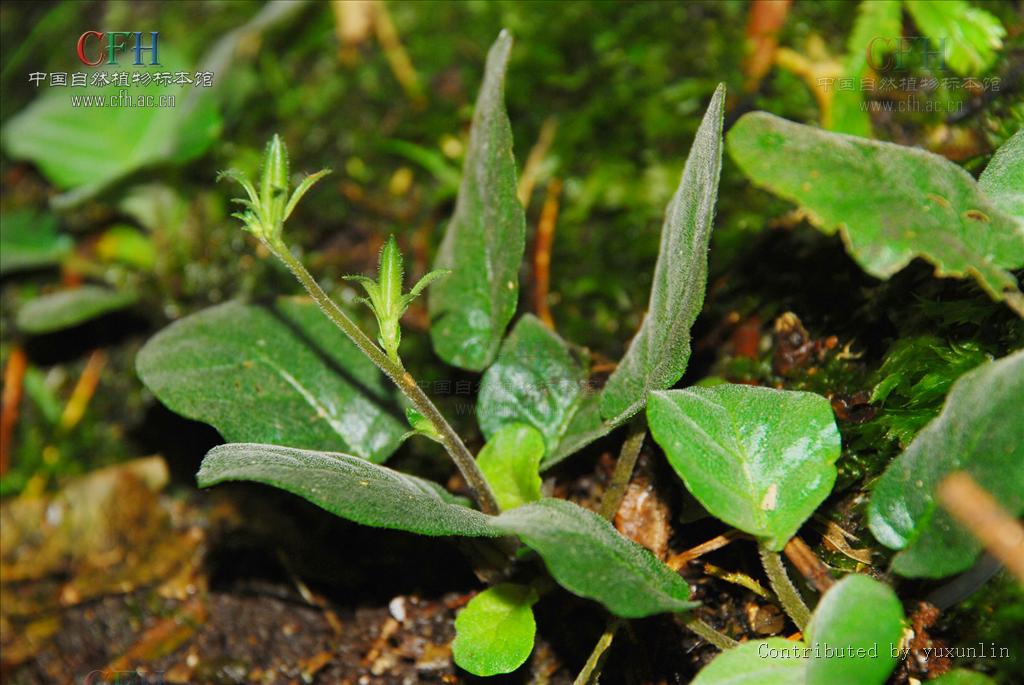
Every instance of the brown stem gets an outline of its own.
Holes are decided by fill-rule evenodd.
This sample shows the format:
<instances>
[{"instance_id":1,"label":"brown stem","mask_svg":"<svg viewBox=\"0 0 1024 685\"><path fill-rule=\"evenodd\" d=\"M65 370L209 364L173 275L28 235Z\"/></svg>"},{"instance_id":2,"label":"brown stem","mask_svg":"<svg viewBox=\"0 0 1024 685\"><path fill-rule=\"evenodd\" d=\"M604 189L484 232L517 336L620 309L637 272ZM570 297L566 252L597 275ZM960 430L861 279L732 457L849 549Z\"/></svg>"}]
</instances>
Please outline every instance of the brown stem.
<instances>
[{"instance_id":1,"label":"brown stem","mask_svg":"<svg viewBox=\"0 0 1024 685\"><path fill-rule=\"evenodd\" d=\"M794 566L818 592L823 593L829 589L835 582L831 575L828 567L821 561L801 538L794 536L786 545L783 551L785 555Z\"/></svg>"},{"instance_id":2,"label":"brown stem","mask_svg":"<svg viewBox=\"0 0 1024 685\"><path fill-rule=\"evenodd\" d=\"M550 181L547 187L547 195L540 214L534 246L533 262L534 278L534 309L539 319L550 329L554 329L554 322L548 304L548 299L550 288L550 267L552 247L559 209L559 197L562 187L561 181L556 178Z\"/></svg>"}]
</instances>

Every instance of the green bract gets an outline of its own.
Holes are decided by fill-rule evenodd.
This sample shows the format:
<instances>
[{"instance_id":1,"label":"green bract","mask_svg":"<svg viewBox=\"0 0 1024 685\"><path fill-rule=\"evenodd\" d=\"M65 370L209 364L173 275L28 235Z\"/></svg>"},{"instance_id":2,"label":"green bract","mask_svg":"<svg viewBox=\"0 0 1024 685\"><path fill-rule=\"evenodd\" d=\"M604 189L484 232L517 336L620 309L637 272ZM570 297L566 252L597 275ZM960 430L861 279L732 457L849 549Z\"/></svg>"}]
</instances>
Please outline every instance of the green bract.
<instances>
[{"instance_id":1,"label":"green bract","mask_svg":"<svg viewBox=\"0 0 1024 685\"><path fill-rule=\"evenodd\" d=\"M515 670L526 661L533 649L536 627L532 607L538 600L538 595L532 587L511 583L502 583L485 590L472 599L455 620L456 637L452 644L452 652L455 662L464 669L477 676L488 676L509 673Z\"/></svg>"},{"instance_id":2,"label":"green bract","mask_svg":"<svg viewBox=\"0 0 1024 685\"><path fill-rule=\"evenodd\" d=\"M902 575L917 577L942 577L970 568L982 545L939 507L934 491L944 476L963 469L998 499L1011 514L1017 515L1024 511L1024 387L1024 349L999 360L984 364L964 374L953 384L941 413L924 427L904 452L892 462L875 486L868 510L871 530L877 539L887 546L902 551L893 559L893 569Z\"/></svg>"},{"instance_id":3,"label":"green bract","mask_svg":"<svg viewBox=\"0 0 1024 685\"><path fill-rule=\"evenodd\" d=\"M449 274L449 270L437 270L429 272L420 279L406 295L402 293L404 273L403 260L394 237L391 235L379 253L378 282L364 276L354 275L344 278L356 281L366 290L368 298L360 298L359 301L367 305L375 315L379 329L378 341L393 362L399 363L398 350L401 339L400 320L410 304L432 282Z\"/></svg>"},{"instance_id":4,"label":"green bract","mask_svg":"<svg viewBox=\"0 0 1024 685\"><path fill-rule=\"evenodd\" d=\"M768 547L779 551L830 492L837 474L834 464L840 453L840 438L828 400L816 394L737 385L716 386L652 393L647 412L651 433L688 489L710 513L728 523L763 540Z\"/></svg>"},{"instance_id":5,"label":"green bract","mask_svg":"<svg viewBox=\"0 0 1024 685\"><path fill-rule=\"evenodd\" d=\"M280 246L284 221L289 217L299 201L317 181L330 173L330 169L324 169L303 179L290 196L289 160L286 147L276 133L266 147L258 192L245 173L234 169L225 170L220 176L237 181L246 192L247 197L234 200L246 209L231 215L242 221L245 229L261 240L274 247Z\"/></svg>"}]
</instances>

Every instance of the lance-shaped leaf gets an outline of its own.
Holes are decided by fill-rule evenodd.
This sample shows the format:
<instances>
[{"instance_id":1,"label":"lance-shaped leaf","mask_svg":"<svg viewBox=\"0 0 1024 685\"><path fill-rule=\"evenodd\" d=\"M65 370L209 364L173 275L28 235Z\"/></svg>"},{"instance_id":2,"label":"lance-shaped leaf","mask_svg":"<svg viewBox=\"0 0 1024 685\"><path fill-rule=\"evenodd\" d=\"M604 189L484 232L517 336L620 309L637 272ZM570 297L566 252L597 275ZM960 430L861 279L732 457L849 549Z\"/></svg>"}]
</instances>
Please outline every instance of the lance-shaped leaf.
<instances>
[{"instance_id":1,"label":"lance-shaped leaf","mask_svg":"<svg viewBox=\"0 0 1024 685\"><path fill-rule=\"evenodd\" d=\"M614 614L628 618L636 618L660 613L685 611L699 605L689 600L689 587L680 576L658 560L645 548L619 534L607 520L566 500L544 499L503 513L492 521L492 527L509 534L514 534L543 558L551 575L560 585L576 595L598 601Z\"/></svg>"},{"instance_id":2,"label":"lance-shaped leaf","mask_svg":"<svg viewBox=\"0 0 1024 685\"><path fill-rule=\"evenodd\" d=\"M474 675L483 677L513 672L526 661L533 649L536 627L532 606L539 600L536 591L529 586L511 583L502 583L487 589L474 597L455 619L456 636L451 646L454 662Z\"/></svg>"},{"instance_id":3,"label":"lance-shaped leaf","mask_svg":"<svg viewBox=\"0 0 1024 685\"><path fill-rule=\"evenodd\" d=\"M251 481L265 484L291 492L340 517L369 526L401 530L432 536L459 536L492 537L499 535L488 524L489 517L460 503L435 483L408 475L348 454L304 450L271 445L248 443L233 443L215 447L205 457L197 476L199 487L207 487L229 481Z\"/></svg>"},{"instance_id":4,"label":"lance-shaped leaf","mask_svg":"<svg viewBox=\"0 0 1024 685\"><path fill-rule=\"evenodd\" d=\"M371 362L323 316L310 300L281 298L272 304L260 305L234 301L205 310L174 323L153 337L139 353L136 365L141 379L166 406L181 415L211 424L229 441L251 441L322 450L342 450L376 462L384 461L401 443L404 422L394 391Z\"/></svg>"},{"instance_id":5,"label":"lance-shaped leaf","mask_svg":"<svg viewBox=\"0 0 1024 685\"><path fill-rule=\"evenodd\" d=\"M701 670L690 685L804 685L805 668L807 660L805 656L806 645L781 638L772 638L765 640L750 641L719 653L713 661Z\"/></svg>"},{"instance_id":6,"label":"lance-shaped leaf","mask_svg":"<svg viewBox=\"0 0 1024 685\"><path fill-rule=\"evenodd\" d=\"M740 385L722 385L652 393L647 412L651 433L690 492L714 516L761 539L770 548L779 551L830 492L837 474L834 464L840 453L840 437L828 399L815 394Z\"/></svg>"},{"instance_id":7,"label":"lance-shaped leaf","mask_svg":"<svg viewBox=\"0 0 1024 685\"><path fill-rule=\"evenodd\" d=\"M1009 215L1016 218L1019 224L1024 225L1024 129L1018 131L998 149L981 175L978 182L981 188L994 204Z\"/></svg>"},{"instance_id":8,"label":"lance-shaped leaf","mask_svg":"<svg viewBox=\"0 0 1024 685\"><path fill-rule=\"evenodd\" d=\"M938 276L973 277L996 301L1010 293L1014 303L1021 298L1016 279L1008 270L1024 265L1024 231L979 190L978 185L966 171L943 158L919 149L831 133L760 112L744 115L729 132L728 143L732 156L752 181L808 210L812 222L829 235L838 229L851 256L870 274L885 280L918 256L933 264Z\"/></svg>"},{"instance_id":9,"label":"lance-shaped leaf","mask_svg":"<svg viewBox=\"0 0 1024 685\"><path fill-rule=\"evenodd\" d=\"M116 291L100 286L87 285L40 296L29 301L18 310L16 324L21 331L32 334L45 334L76 326L111 312L123 309L132 305L138 300L134 293Z\"/></svg>"},{"instance_id":10,"label":"lance-shaped leaf","mask_svg":"<svg viewBox=\"0 0 1024 685\"><path fill-rule=\"evenodd\" d=\"M507 510L541 499L541 482L539 467L545 448L542 434L529 424L515 423L504 426L491 436L477 457L478 466L492 488L501 509Z\"/></svg>"},{"instance_id":11,"label":"lance-shaped leaf","mask_svg":"<svg viewBox=\"0 0 1024 685\"><path fill-rule=\"evenodd\" d=\"M529 423L542 433L547 451L545 466L553 462L552 455L557 454L587 393L586 357L579 361L564 341L533 315L528 314L521 317L503 343L495 363L484 373L476 406L477 418L483 432L489 438L508 423Z\"/></svg>"},{"instance_id":12,"label":"lance-shaped leaf","mask_svg":"<svg viewBox=\"0 0 1024 685\"><path fill-rule=\"evenodd\" d=\"M716 90L697 133L686 163L678 189L667 207L647 314L641 327L601 394L601 414L607 420L618 425L642 409L650 391L670 388L683 376L690 354L690 329L703 304L707 273L707 252L713 221L721 167L723 114L725 87L721 84Z\"/></svg>"},{"instance_id":13,"label":"lance-shaped leaf","mask_svg":"<svg viewBox=\"0 0 1024 685\"><path fill-rule=\"evenodd\" d=\"M849 574L826 592L816 608L806 631L812 652L807 664L806 685L883 685L897 663L896 655L903 633L903 611L899 599L890 587L865 575ZM845 649L840 655L838 648ZM830 648L835 652L829 655Z\"/></svg>"},{"instance_id":14,"label":"lance-shaped leaf","mask_svg":"<svg viewBox=\"0 0 1024 685\"><path fill-rule=\"evenodd\" d=\"M486 367L496 355L507 325L513 316L518 298L518 272L524 251L525 217L518 198L511 128L503 103L503 87L512 38L503 30L488 53L484 79L477 101L456 205L436 258L435 268L452 270L451 276L435 285L429 299L432 344L438 355L453 366L479 371Z\"/></svg>"},{"instance_id":15,"label":"lance-shaped leaf","mask_svg":"<svg viewBox=\"0 0 1024 685\"><path fill-rule=\"evenodd\" d=\"M982 544L957 524L937 502L935 491L939 482L952 471L965 470L1013 515L1020 515L1024 507L1024 349L996 361L984 364L963 375L953 384L941 413L921 430L905 451L891 463L876 485L869 506L869 526L877 539L890 548L902 550L893 560L893 570L905 576L937 578L959 572L971 566Z\"/></svg>"}]
</instances>

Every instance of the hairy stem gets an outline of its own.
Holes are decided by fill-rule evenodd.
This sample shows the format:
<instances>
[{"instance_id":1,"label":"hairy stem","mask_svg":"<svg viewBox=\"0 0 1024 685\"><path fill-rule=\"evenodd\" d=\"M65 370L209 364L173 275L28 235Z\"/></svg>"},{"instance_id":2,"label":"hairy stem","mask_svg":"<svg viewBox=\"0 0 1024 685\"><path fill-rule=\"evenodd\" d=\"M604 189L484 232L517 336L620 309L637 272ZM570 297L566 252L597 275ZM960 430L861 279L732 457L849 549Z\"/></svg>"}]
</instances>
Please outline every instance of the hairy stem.
<instances>
[{"instance_id":1,"label":"hairy stem","mask_svg":"<svg viewBox=\"0 0 1024 685\"><path fill-rule=\"evenodd\" d=\"M614 617L609 619L604 632L600 637L585 664L574 681L573 685L588 685L592 683L596 683L608 650L621 623L620 619Z\"/></svg>"},{"instance_id":2,"label":"hairy stem","mask_svg":"<svg viewBox=\"0 0 1024 685\"><path fill-rule=\"evenodd\" d=\"M500 510L492 490L478 467L474 458L458 435L400 362L391 360L345 313L323 290L301 262L294 256L283 242L275 244L267 243L268 249L286 265L328 318L379 368L392 380L410 401L418 412L432 424L440 436L440 440L469 486L481 510L486 514L497 515Z\"/></svg>"},{"instance_id":3,"label":"hairy stem","mask_svg":"<svg viewBox=\"0 0 1024 685\"><path fill-rule=\"evenodd\" d=\"M646 433L646 422L643 415L639 415L630 425L630 431L622 446L611 480L605 492L601 502L600 513L605 519L612 520L620 507L625 494L643 444Z\"/></svg>"},{"instance_id":4,"label":"hairy stem","mask_svg":"<svg viewBox=\"0 0 1024 685\"><path fill-rule=\"evenodd\" d=\"M772 551L763 546L759 546L759 552L762 563L772 588L786 612L802 632L810 619L810 612L796 588L791 581L786 571L781 558L778 553Z\"/></svg>"},{"instance_id":5,"label":"hairy stem","mask_svg":"<svg viewBox=\"0 0 1024 685\"><path fill-rule=\"evenodd\" d=\"M686 628L717 648L724 651L738 646L738 642L718 631L700 619L696 618L692 618L682 623Z\"/></svg>"}]
</instances>

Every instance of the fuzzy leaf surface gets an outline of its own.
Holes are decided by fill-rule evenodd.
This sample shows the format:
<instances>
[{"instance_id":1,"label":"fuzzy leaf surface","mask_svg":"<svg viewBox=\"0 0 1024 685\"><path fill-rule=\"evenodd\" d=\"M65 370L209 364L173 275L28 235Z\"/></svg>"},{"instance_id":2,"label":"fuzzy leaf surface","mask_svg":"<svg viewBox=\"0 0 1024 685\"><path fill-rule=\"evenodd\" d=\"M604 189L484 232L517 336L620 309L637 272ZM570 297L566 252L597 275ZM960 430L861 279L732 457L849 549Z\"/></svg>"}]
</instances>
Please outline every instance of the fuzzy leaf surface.
<instances>
[{"instance_id":1,"label":"fuzzy leaf surface","mask_svg":"<svg viewBox=\"0 0 1024 685\"><path fill-rule=\"evenodd\" d=\"M207 487L229 481L249 481L258 482L291 492L340 517L368 526L401 530L431 536L456 536L493 537L499 534L488 526L488 516L460 504L438 484L399 472L348 454L315 451L252 443L232 443L213 448L205 457L197 475L198 486Z\"/></svg>"},{"instance_id":2,"label":"fuzzy leaf surface","mask_svg":"<svg viewBox=\"0 0 1024 685\"><path fill-rule=\"evenodd\" d=\"M998 149L981 175L978 182L980 187L993 203L1009 215L1016 218L1019 223L1024 225L1024 129L1018 131Z\"/></svg>"},{"instance_id":3,"label":"fuzzy leaf surface","mask_svg":"<svg viewBox=\"0 0 1024 685\"><path fill-rule=\"evenodd\" d=\"M956 523L938 503L935 493L939 481L954 471L964 470L995 497L1012 515L1019 515L1024 509L1024 385L1024 350L1019 350L1004 358L981 365L960 377L952 386L940 414L922 429L903 453L892 462L877 482L868 509L870 528L877 539L892 549L902 550L893 560L892 569L903 576L937 578L960 572L971 566L981 549L981 543Z\"/></svg>"},{"instance_id":4,"label":"fuzzy leaf surface","mask_svg":"<svg viewBox=\"0 0 1024 685\"><path fill-rule=\"evenodd\" d=\"M544 465L549 465L567 438L574 419L587 394L585 360L581 363L562 339L531 314L526 314L518 321L502 345L496 361L483 375L476 408L477 419L485 436L489 438L505 425L518 422L530 424L542 433L547 452Z\"/></svg>"},{"instance_id":5,"label":"fuzzy leaf surface","mask_svg":"<svg viewBox=\"0 0 1024 685\"><path fill-rule=\"evenodd\" d=\"M667 207L647 312L643 324L600 394L601 417L617 426L642 409L650 391L670 388L682 377L690 357L690 329L702 307L707 279L707 253L714 217L722 160L722 134L725 86L719 85L709 105L688 156L678 189Z\"/></svg>"},{"instance_id":6,"label":"fuzzy leaf surface","mask_svg":"<svg viewBox=\"0 0 1024 685\"><path fill-rule=\"evenodd\" d=\"M169 408L181 415L213 425L228 441L268 443L310 449L347 452L380 463L398 448L404 434L404 420L394 391L372 363L324 317L315 304L303 298L281 298L271 304L249 304L237 300L212 307L175 322L154 336L138 354L136 364L141 380Z\"/></svg>"},{"instance_id":7,"label":"fuzzy leaf surface","mask_svg":"<svg viewBox=\"0 0 1024 685\"><path fill-rule=\"evenodd\" d=\"M817 394L738 385L722 385L652 393L647 412L651 433L690 492L714 516L761 539L770 549L780 550L831 491L837 472L834 465L840 453L840 438L829 401Z\"/></svg>"},{"instance_id":8,"label":"fuzzy leaf surface","mask_svg":"<svg viewBox=\"0 0 1024 685\"><path fill-rule=\"evenodd\" d=\"M428 303L431 325L430 333L435 352L448 364L475 371L483 370L496 356L507 325L515 312L518 299L518 273L525 246L525 215L517 197L517 186L511 126L503 102L504 79L512 43L512 37L503 30L488 53L484 79L476 104L455 210L446 230L435 261L434 269L451 269L452 275L434 285Z\"/></svg>"},{"instance_id":9,"label":"fuzzy leaf surface","mask_svg":"<svg viewBox=\"0 0 1024 685\"><path fill-rule=\"evenodd\" d=\"M826 233L840 232L849 253L867 273L885 280L919 256L933 265L938 276L973 277L995 300L1002 300L1008 292L1019 298L1018 282L1009 270L1024 265L1024 230L981 192L973 178L960 167L941 157L919 149L828 132L809 126L793 123L759 111L741 117L727 136L730 153L749 178L756 184L800 205L808 212L813 223Z\"/></svg>"},{"instance_id":10,"label":"fuzzy leaf surface","mask_svg":"<svg viewBox=\"0 0 1024 685\"><path fill-rule=\"evenodd\" d=\"M699 605L689 600L690 589L681 577L657 559L645 548L619 534L609 522L595 513L566 500L546 498L503 513L492 521L492 526L503 533L518 535L523 542L541 556L553 578L563 587L576 595L598 601L615 615L628 618L637 618L660 613L685 611Z\"/></svg>"}]
</instances>

